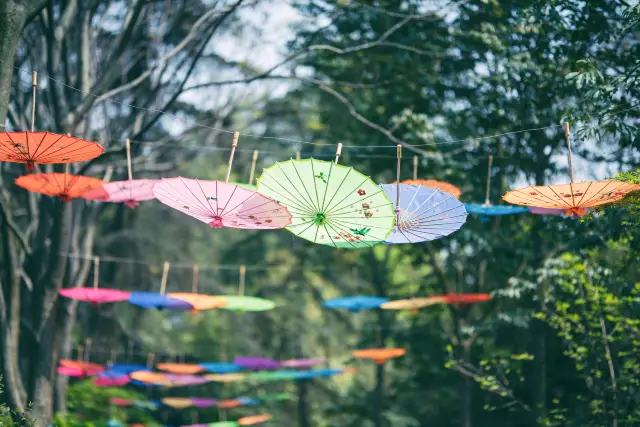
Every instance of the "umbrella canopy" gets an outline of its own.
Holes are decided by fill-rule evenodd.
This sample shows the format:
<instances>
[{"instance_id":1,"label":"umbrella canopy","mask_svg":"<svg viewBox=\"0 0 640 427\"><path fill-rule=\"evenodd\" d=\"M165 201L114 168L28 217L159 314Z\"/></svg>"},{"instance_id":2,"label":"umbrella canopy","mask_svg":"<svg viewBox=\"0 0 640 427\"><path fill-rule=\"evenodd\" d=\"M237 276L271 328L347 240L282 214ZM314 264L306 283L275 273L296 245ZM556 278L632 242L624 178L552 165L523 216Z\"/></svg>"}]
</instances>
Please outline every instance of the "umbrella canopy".
<instances>
[{"instance_id":1,"label":"umbrella canopy","mask_svg":"<svg viewBox=\"0 0 640 427\"><path fill-rule=\"evenodd\" d=\"M121 374L117 376L107 375L108 376L103 375L99 375L93 379L92 383L96 386L101 387L115 387L122 386L128 384L131 380L129 376Z\"/></svg>"},{"instance_id":2,"label":"umbrella canopy","mask_svg":"<svg viewBox=\"0 0 640 427\"><path fill-rule=\"evenodd\" d=\"M239 397L235 399L239 401L244 405L247 406L255 406L259 404L260 404L260 400L258 399L247 397Z\"/></svg>"},{"instance_id":3,"label":"umbrella canopy","mask_svg":"<svg viewBox=\"0 0 640 427\"><path fill-rule=\"evenodd\" d=\"M207 374L203 377L210 381L226 383L242 381L246 379L246 374L242 373L223 373L219 374Z\"/></svg>"},{"instance_id":4,"label":"umbrella canopy","mask_svg":"<svg viewBox=\"0 0 640 427\"><path fill-rule=\"evenodd\" d=\"M72 360L61 359L59 362L62 367L74 369L81 371L84 376L95 375L105 370L102 365L88 362Z\"/></svg>"},{"instance_id":5,"label":"umbrella canopy","mask_svg":"<svg viewBox=\"0 0 640 427\"><path fill-rule=\"evenodd\" d=\"M284 381L295 380L299 378L302 371L294 370L277 370L275 371L266 371L256 372L248 375L248 379L256 381Z\"/></svg>"},{"instance_id":6,"label":"umbrella canopy","mask_svg":"<svg viewBox=\"0 0 640 427\"><path fill-rule=\"evenodd\" d=\"M436 189L419 186L412 186L404 184L388 184L380 186L391 200L398 200L396 211L398 215L395 228L386 240L386 243L415 243L434 240L448 235L456 231L464 224L467 214L463 204L452 195Z\"/></svg>"},{"instance_id":7,"label":"umbrella canopy","mask_svg":"<svg viewBox=\"0 0 640 427\"><path fill-rule=\"evenodd\" d=\"M342 166L335 163L312 159L283 161L265 169L258 181L258 191L266 196L270 197L287 207L294 217L291 225L287 229L297 236L320 244L344 248L357 248L370 247L385 241L394 224L395 216L391 202L382 190L369 178L349 167Z\"/></svg>"},{"instance_id":8,"label":"umbrella canopy","mask_svg":"<svg viewBox=\"0 0 640 427\"><path fill-rule=\"evenodd\" d=\"M470 213L485 216L501 216L517 214L528 212L529 209L520 207L510 206L497 205L485 204L482 205L478 204L465 204L464 206L466 210Z\"/></svg>"},{"instance_id":9,"label":"umbrella canopy","mask_svg":"<svg viewBox=\"0 0 640 427\"><path fill-rule=\"evenodd\" d=\"M387 298L368 296L353 296L349 297L344 297L325 300L323 304L326 307L336 309L345 309L355 313L368 309L378 308L383 304L389 301Z\"/></svg>"},{"instance_id":10,"label":"umbrella canopy","mask_svg":"<svg viewBox=\"0 0 640 427\"><path fill-rule=\"evenodd\" d=\"M161 180L151 179L134 179L136 180L117 181L106 183L83 194L82 197L89 200L104 202L122 203L131 208L138 206L141 201L151 200L155 198L153 191L153 186Z\"/></svg>"},{"instance_id":11,"label":"umbrella canopy","mask_svg":"<svg viewBox=\"0 0 640 427\"><path fill-rule=\"evenodd\" d=\"M237 420L237 423L242 426L254 425L266 422L270 420L271 416L267 414L261 414L263 415L258 415L243 417Z\"/></svg>"},{"instance_id":12,"label":"umbrella canopy","mask_svg":"<svg viewBox=\"0 0 640 427\"><path fill-rule=\"evenodd\" d=\"M136 371L150 371L151 369L144 365L126 364L108 364L107 367L108 371L124 375L128 375Z\"/></svg>"},{"instance_id":13,"label":"umbrella canopy","mask_svg":"<svg viewBox=\"0 0 640 427\"><path fill-rule=\"evenodd\" d=\"M199 363L206 371L214 373L232 373L241 371L244 368L234 363L224 362L207 362L205 363Z\"/></svg>"},{"instance_id":14,"label":"umbrella canopy","mask_svg":"<svg viewBox=\"0 0 640 427\"><path fill-rule=\"evenodd\" d=\"M104 154L104 149L100 144L74 137L47 132L0 132L0 162L26 163L28 170L33 170L36 164L54 164L80 162L90 160Z\"/></svg>"},{"instance_id":15,"label":"umbrella canopy","mask_svg":"<svg viewBox=\"0 0 640 427\"><path fill-rule=\"evenodd\" d=\"M574 210L560 209L555 209L535 207L530 207L529 209L530 213L537 215L563 216L574 217L579 217L584 215L588 213L588 209L578 209Z\"/></svg>"},{"instance_id":16,"label":"umbrella canopy","mask_svg":"<svg viewBox=\"0 0 640 427\"><path fill-rule=\"evenodd\" d=\"M163 385L167 386L171 384L168 374L166 374L144 370L145 371L135 371L130 374L131 379L139 381L146 384Z\"/></svg>"},{"instance_id":17,"label":"umbrella canopy","mask_svg":"<svg viewBox=\"0 0 640 427\"><path fill-rule=\"evenodd\" d=\"M204 294L183 292L179 293L170 293L167 294L168 297L180 300L186 302L192 306L195 311L207 310L217 308L222 308L228 304L228 302L224 297L212 296Z\"/></svg>"},{"instance_id":18,"label":"umbrella canopy","mask_svg":"<svg viewBox=\"0 0 640 427\"><path fill-rule=\"evenodd\" d=\"M43 173L21 176L15 179L15 184L31 192L34 192L58 198L66 203L75 198L81 197L86 192L103 184L105 182L95 178L64 173Z\"/></svg>"},{"instance_id":19,"label":"umbrella canopy","mask_svg":"<svg viewBox=\"0 0 640 427\"><path fill-rule=\"evenodd\" d=\"M240 424L234 421L220 421L218 422L217 422L206 424L207 427L236 427Z\"/></svg>"},{"instance_id":20,"label":"umbrella canopy","mask_svg":"<svg viewBox=\"0 0 640 427\"><path fill-rule=\"evenodd\" d=\"M258 395L258 398L263 401L276 401L289 400L291 399L291 395L287 393L280 393L276 394L262 394Z\"/></svg>"},{"instance_id":21,"label":"umbrella canopy","mask_svg":"<svg viewBox=\"0 0 640 427\"><path fill-rule=\"evenodd\" d=\"M316 378L325 378L341 374L345 371L341 369L315 369L317 370L300 371L298 377L295 379L302 380Z\"/></svg>"},{"instance_id":22,"label":"umbrella canopy","mask_svg":"<svg viewBox=\"0 0 640 427\"><path fill-rule=\"evenodd\" d=\"M236 357L233 362L234 363L245 368L258 371L259 370L274 370L280 368L280 362L268 358L256 357Z\"/></svg>"},{"instance_id":23,"label":"umbrella canopy","mask_svg":"<svg viewBox=\"0 0 640 427\"><path fill-rule=\"evenodd\" d=\"M219 308L234 311L250 311L254 312L271 310L276 306L275 302L267 299L249 296L231 295L223 295L218 297L222 299L227 303Z\"/></svg>"},{"instance_id":24,"label":"umbrella canopy","mask_svg":"<svg viewBox=\"0 0 640 427\"><path fill-rule=\"evenodd\" d=\"M175 397L173 398L169 397L171 398L165 398L161 399L161 401L164 405L172 407L178 409L182 409L187 408L193 406L193 401L189 398L179 398Z\"/></svg>"},{"instance_id":25,"label":"umbrella canopy","mask_svg":"<svg viewBox=\"0 0 640 427\"><path fill-rule=\"evenodd\" d=\"M132 292L128 300L129 303L145 308L149 308L161 310L165 309L177 311L191 311L195 308L187 302L180 299L170 297L163 294L151 292Z\"/></svg>"},{"instance_id":26,"label":"umbrella canopy","mask_svg":"<svg viewBox=\"0 0 640 427\"><path fill-rule=\"evenodd\" d=\"M85 377L86 375L83 371L79 369L62 366L59 366L56 368L56 372L61 375L73 377Z\"/></svg>"},{"instance_id":27,"label":"umbrella canopy","mask_svg":"<svg viewBox=\"0 0 640 427\"><path fill-rule=\"evenodd\" d=\"M640 185L620 181L609 180L544 186L531 186L521 189L507 192L502 198L509 203L533 207L556 209L563 209L567 215L581 215L585 208L590 208L614 202L622 199L631 192L640 190Z\"/></svg>"},{"instance_id":28,"label":"umbrella canopy","mask_svg":"<svg viewBox=\"0 0 640 427\"><path fill-rule=\"evenodd\" d=\"M410 185L415 186L420 186L440 190L444 192L452 195L458 199L462 193L460 189L456 186L447 182L440 181L432 179L409 179L402 181L402 184Z\"/></svg>"},{"instance_id":29,"label":"umbrella canopy","mask_svg":"<svg viewBox=\"0 0 640 427\"><path fill-rule=\"evenodd\" d=\"M154 194L159 201L177 210L208 224L214 228L229 227L247 229L277 229L285 227L291 223L291 216L286 207L260 194L232 184L228 184L218 181L204 181L179 177L162 180L154 186Z\"/></svg>"},{"instance_id":30,"label":"umbrella canopy","mask_svg":"<svg viewBox=\"0 0 640 427\"><path fill-rule=\"evenodd\" d=\"M294 359L283 361L281 364L282 367L297 368L308 368L320 364L327 362L325 358L310 358L308 359Z\"/></svg>"},{"instance_id":31,"label":"umbrella canopy","mask_svg":"<svg viewBox=\"0 0 640 427\"><path fill-rule=\"evenodd\" d=\"M217 400L216 399L208 398L198 398L192 397L190 399L194 406L200 408L208 408L216 405L217 404Z\"/></svg>"},{"instance_id":32,"label":"umbrella canopy","mask_svg":"<svg viewBox=\"0 0 640 427\"><path fill-rule=\"evenodd\" d=\"M380 308L387 310L410 310L415 312L419 309L440 303L444 303L444 298L437 296L436 297L416 298L397 300L392 301L382 304Z\"/></svg>"},{"instance_id":33,"label":"umbrella canopy","mask_svg":"<svg viewBox=\"0 0 640 427\"><path fill-rule=\"evenodd\" d=\"M113 397L109 399L110 403L117 406L132 406L134 405L134 401L130 399L126 399L122 398Z\"/></svg>"},{"instance_id":34,"label":"umbrella canopy","mask_svg":"<svg viewBox=\"0 0 640 427\"><path fill-rule=\"evenodd\" d=\"M234 408L239 407L245 405L240 401L236 399L226 399L228 400L224 400L218 401L217 405L219 408L226 409Z\"/></svg>"},{"instance_id":35,"label":"umbrella canopy","mask_svg":"<svg viewBox=\"0 0 640 427\"><path fill-rule=\"evenodd\" d=\"M406 354L406 350L401 348L376 348L370 349L356 350L352 352L353 356L357 358L366 359L370 359L374 360L378 364L383 364L387 360L400 357Z\"/></svg>"},{"instance_id":36,"label":"umbrella canopy","mask_svg":"<svg viewBox=\"0 0 640 427\"><path fill-rule=\"evenodd\" d=\"M210 380L206 378L201 376L191 375L183 374L185 375L172 374L168 374L167 378L169 382L168 386L187 386L204 384L210 381Z\"/></svg>"},{"instance_id":37,"label":"umbrella canopy","mask_svg":"<svg viewBox=\"0 0 640 427\"><path fill-rule=\"evenodd\" d=\"M197 364L179 363L161 363L156 365L156 368L160 370L169 372L173 374L196 374L205 371L203 367Z\"/></svg>"},{"instance_id":38,"label":"umbrella canopy","mask_svg":"<svg viewBox=\"0 0 640 427\"><path fill-rule=\"evenodd\" d=\"M491 298L491 294L481 293L452 293L447 295L435 296L431 298L437 298L439 303L448 304L462 305L483 302L489 301Z\"/></svg>"},{"instance_id":39,"label":"umbrella canopy","mask_svg":"<svg viewBox=\"0 0 640 427\"><path fill-rule=\"evenodd\" d=\"M60 290L60 295L68 298L91 303L92 305L97 306L103 303L109 303L128 300L131 295L129 292L122 291L114 289L100 288L68 288Z\"/></svg>"}]
</instances>

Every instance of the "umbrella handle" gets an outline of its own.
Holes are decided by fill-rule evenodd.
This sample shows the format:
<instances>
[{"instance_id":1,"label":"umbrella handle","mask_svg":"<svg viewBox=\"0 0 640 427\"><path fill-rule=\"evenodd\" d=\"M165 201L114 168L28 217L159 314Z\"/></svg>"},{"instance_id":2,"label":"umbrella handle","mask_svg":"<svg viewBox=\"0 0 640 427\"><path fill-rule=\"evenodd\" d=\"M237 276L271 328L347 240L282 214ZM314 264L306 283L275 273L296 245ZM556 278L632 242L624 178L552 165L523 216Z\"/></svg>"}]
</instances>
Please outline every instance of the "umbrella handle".
<instances>
[{"instance_id":1,"label":"umbrella handle","mask_svg":"<svg viewBox=\"0 0 640 427\"><path fill-rule=\"evenodd\" d=\"M300 152L298 151L296 151L296 160L300 160Z\"/></svg>"},{"instance_id":2,"label":"umbrella handle","mask_svg":"<svg viewBox=\"0 0 640 427\"><path fill-rule=\"evenodd\" d=\"M574 175L572 161L571 140L571 135L570 126L569 122L565 122L565 135L567 143L568 149L568 161L569 169L570 173L571 183L574 183Z\"/></svg>"},{"instance_id":3,"label":"umbrella handle","mask_svg":"<svg viewBox=\"0 0 640 427\"><path fill-rule=\"evenodd\" d=\"M199 270L198 266L195 263L193 266L192 289L192 293L197 293L198 286Z\"/></svg>"},{"instance_id":4,"label":"umbrella handle","mask_svg":"<svg viewBox=\"0 0 640 427\"><path fill-rule=\"evenodd\" d=\"M342 148L342 143L338 143L337 148L335 160L334 164L338 164L338 161L341 154Z\"/></svg>"},{"instance_id":5,"label":"umbrella handle","mask_svg":"<svg viewBox=\"0 0 640 427\"><path fill-rule=\"evenodd\" d=\"M170 263L166 260L163 265L163 270L161 282L160 294L164 295L165 294L168 275L170 267Z\"/></svg>"},{"instance_id":6,"label":"umbrella handle","mask_svg":"<svg viewBox=\"0 0 640 427\"><path fill-rule=\"evenodd\" d=\"M146 366L150 369L153 365L155 357L155 355L153 352L149 352L147 355Z\"/></svg>"},{"instance_id":7,"label":"umbrella handle","mask_svg":"<svg viewBox=\"0 0 640 427\"><path fill-rule=\"evenodd\" d=\"M417 155L414 155L413 158L413 180L417 180L418 178L417 179L418 173L417 175L418 169L419 159Z\"/></svg>"},{"instance_id":8,"label":"umbrella handle","mask_svg":"<svg viewBox=\"0 0 640 427\"><path fill-rule=\"evenodd\" d=\"M244 296L245 286L246 270L246 266L241 264L240 268L239 279L239 294L240 296Z\"/></svg>"},{"instance_id":9,"label":"umbrella handle","mask_svg":"<svg viewBox=\"0 0 640 427\"><path fill-rule=\"evenodd\" d=\"M99 273L100 257L98 256L94 256L94 268L93 287L94 289L98 289L99 285Z\"/></svg>"},{"instance_id":10,"label":"umbrella handle","mask_svg":"<svg viewBox=\"0 0 640 427\"><path fill-rule=\"evenodd\" d=\"M400 199L400 183L401 167L402 151L402 147L399 143L397 146L397 171L396 176L397 174L396 183L397 188L396 201L396 212L400 209L399 205Z\"/></svg>"},{"instance_id":11,"label":"umbrella handle","mask_svg":"<svg viewBox=\"0 0 640 427\"><path fill-rule=\"evenodd\" d=\"M488 168L486 184L486 190L485 205L490 205L490 194L491 176L493 160L493 156L491 154L488 158Z\"/></svg>"},{"instance_id":12,"label":"umbrella handle","mask_svg":"<svg viewBox=\"0 0 640 427\"><path fill-rule=\"evenodd\" d=\"M238 143L239 136L239 132L235 131L233 135L232 147L229 159L227 172L226 175L225 183L228 183L229 181L231 170L232 165L236 148Z\"/></svg>"},{"instance_id":13,"label":"umbrella handle","mask_svg":"<svg viewBox=\"0 0 640 427\"><path fill-rule=\"evenodd\" d=\"M31 128L31 132L34 132L35 128L35 124L36 102L36 94L38 83L37 72L33 70L32 75L32 101Z\"/></svg>"},{"instance_id":14,"label":"umbrella handle","mask_svg":"<svg viewBox=\"0 0 640 427\"><path fill-rule=\"evenodd\" d=\"M127 160L128 180L131 181L132 179L132 166L130 148L130 141L127 137L125 144Z\"/></svg>"},{"instance_id":15,"label":"umbrella handle","mask_svg":"<svg viewBox=\"0 0 640 427\"><path fill-rule=\"evenodd\" d=\"M258 150L254 150L250 172L249 182L250 186L253 182L256 165L258 158L259 152Z\"/></svg>"}]
</instances>

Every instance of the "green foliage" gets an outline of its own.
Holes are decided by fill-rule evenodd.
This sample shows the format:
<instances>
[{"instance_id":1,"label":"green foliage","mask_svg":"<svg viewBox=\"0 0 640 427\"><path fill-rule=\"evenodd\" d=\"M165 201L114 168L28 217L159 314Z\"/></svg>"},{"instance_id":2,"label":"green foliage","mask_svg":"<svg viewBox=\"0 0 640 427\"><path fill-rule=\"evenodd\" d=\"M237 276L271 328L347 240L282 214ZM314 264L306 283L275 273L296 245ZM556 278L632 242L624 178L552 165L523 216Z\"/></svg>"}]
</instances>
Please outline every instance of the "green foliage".
<instances>
[{"instance_id":1,"label":"green foliage","mask_svg":"<svg viewBox=\"0 0 640 427\"><path fill-rule=\"evenodd\" d=\"M0 426L5 427L28 427L34 424L28 417L28 413L22 413L13 409L8 406L3 402L0 402ZM3 392L3 388L2 379L0 376L0 394L4 393Z\"/></svg>"}]
</instances>

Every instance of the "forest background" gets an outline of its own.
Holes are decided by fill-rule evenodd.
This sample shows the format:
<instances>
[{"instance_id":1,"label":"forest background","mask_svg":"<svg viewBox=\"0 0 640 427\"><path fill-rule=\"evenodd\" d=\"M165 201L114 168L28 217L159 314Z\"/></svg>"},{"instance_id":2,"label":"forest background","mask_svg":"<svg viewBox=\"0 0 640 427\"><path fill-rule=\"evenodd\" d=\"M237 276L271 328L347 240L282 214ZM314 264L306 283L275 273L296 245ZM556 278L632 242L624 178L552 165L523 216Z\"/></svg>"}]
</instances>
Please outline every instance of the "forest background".
<instances>
[{"instance_id":1,"label":"forest background","mask_svg":"<svg viewBox=\"0 0 640 427\"><path fill-rule=\"evenodd\" d=\"M209 229L152 201L135 208L78 201L68 203L29 194L12 184L24 166L4 163L0 167L0 366L7 405L42 426L57 414L57 423L105 425L111 416L126 422L164 423L159 413L107 410L107 399L112 393L54 374L58 358L72 357L91 340L91 361L144 362L151 351L160 360L213 361L244 354L283 358L325 356L333 366L357 365L357 375L311 382L301 395L295 383L264 385L267 390L293 392L294 400L269 404L276 425L323 426L510 426L640 426L639 236L638 196L582 220L526 215L481 220L471 215L459 233L427 244L388 246L356 251L336 250L296 239L285 231L259 233ZM242 133L232 176L247 181L253 149L260 150L258 169L295 156L332 159L338 141L346 145L341 160L382 183L395 179L395 143L404 145L403 177L411 178L411 155L418 155L420 176L450 181L462 189L464 202L484 202L488 156L494 156L492 202L498 204L504 191L528 183L544 184L569 181L562 122L572 122L577 180L613 177L638 182L640 96L640 6L633 0L308 1L274 6L271 1L5 0L0 5L0 122L8 129L29 129L31 111L31 70L40 71L35 128L97 139L108 149L105 155L71 171L116 180L126 177L124 139L132 139L136 177L184 176L213 179L223 175L234 129ZM95 308L58 298L59 289L91 281L91 255L101 255L100 285L129 290L156 290L163 260L170 260L169 290L190 290L193 263L200 265L200 291L216 294L236 291L240 264L248 266L246 294L275 299L278 309L262 314L205 313L184 315L139 310L125 304ZM491 292L494 301L466 308L444 307L409 313L369 312L353 316L321 308L322 299L360 294L399 298L451 292ZM351 360L352 348L375 345L378 327L385 345L407 348L407 355L379 369ZM255 393L253 385L226 390L215 385L188 394ZM190 412L173 411L165 421L172 425L191 424ZM281 50L269 53L264 40L286 38ZM131 389L125 396L158 397L157 392ZM286 9L291 22L264 24ZM199 413L200 422L216 421L217 412Z\"/></svg>"}]
</instances>

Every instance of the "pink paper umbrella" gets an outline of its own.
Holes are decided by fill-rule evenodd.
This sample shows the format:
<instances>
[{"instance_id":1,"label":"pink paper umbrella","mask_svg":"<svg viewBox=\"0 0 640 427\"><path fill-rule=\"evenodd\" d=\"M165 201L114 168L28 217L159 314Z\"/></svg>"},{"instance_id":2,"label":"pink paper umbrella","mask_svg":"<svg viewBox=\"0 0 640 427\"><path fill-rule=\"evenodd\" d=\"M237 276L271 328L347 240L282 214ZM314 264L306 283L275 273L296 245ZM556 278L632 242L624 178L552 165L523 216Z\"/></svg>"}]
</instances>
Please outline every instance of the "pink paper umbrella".
<instances>
[{"instance_id":1,"label":"pink paper umbrella","mask_svg":"<svg viewBox=\"0 0 640 427\"><path fill-rule=\"evenodd\" d=\"M192 403L195 407L202 408L206 408L211 407L216 405L217 401L216 399L208 398L198 398L192 397L190 399Z\"/></svg>"},{"instance_id":2,"label":"pink paper umbrella","mask_svg":"<svg viewBox=\"0 0 640 427\"><path fill-rule=\"evenodd\" d=\"M124 203L127 207L134 208L142 201L154 199L153 186L161 180L151 179L135 179L137 180L118 181L107 183L88 192L83 194L83 198L91 200L105 202Z\"/></svg>"},{"instance_id":3,"label":"pink paper umbrella","mask_svg":"<svg viewBox=\"0 0 640 427\"><path fill-rule=\"evenodd\" d=\"M307 368L326 362L326 359L322 358L312 358L308 359L295 359L287 360L281 363L282 367L294 368L298 368L302 369Z\"/></svg>"},{"instance_id":4,"label":"pink paper umbrella","mask_svg":"<svg viewBox=\"0 0 640 427\"><path fill-rule=\"evenodd\" d=\"M116 377L108 376L99 376L93 379L92 384L98 387L115 387L122 386L127 384L132 380L126 375L122 375L120 376L114 376Z\"/></svg>"},{"instance_id":5,"label":"pink paper umbrella","mask_svg":"<svg viewBox=\"0 0 640 427\"><path fill-rule=\"evenodd\" d=\"M95 306L104 303L109 303L128 300L131 296L129 292L122 291L114 289L98 288L99 272L99 257L94 257L94 269L93 288L83 287L69 288L61 289L59 294L65 297L77 300L88 302Z\"/></svg>"},{"instance_id":6,"label":"pink paper umbrella","mask_svg":"<svg viewBox=\"0 0 640 427\"><path fill-rule=\"evenodd\" d=\"M59 366L56 368L56 372L61 375L73 377L77 377L81 378L85 376L85 374L82 370L63 366Z\"/></svg>"},{"instance_id":7,"label":"pink paper umbrella","mask_svg":"<svg viewBox=\"0 0 640 427\"><path fill-rule=\"evenodd\" d=\"M159 201L173 208L208 224L213 228L219 228L228 227L246 229L277 229L287 227L291 222L291 216L287 209L268 197L233 184L227 184L218 180L208 181L178 177L163 180L154 186L154 194Z\"/></svg>"}]
</instances>

